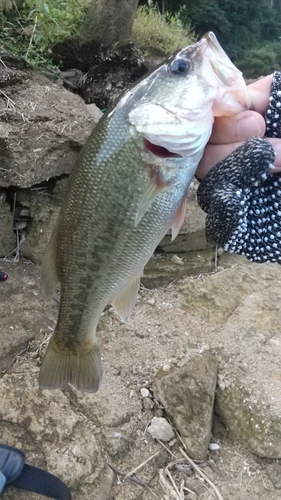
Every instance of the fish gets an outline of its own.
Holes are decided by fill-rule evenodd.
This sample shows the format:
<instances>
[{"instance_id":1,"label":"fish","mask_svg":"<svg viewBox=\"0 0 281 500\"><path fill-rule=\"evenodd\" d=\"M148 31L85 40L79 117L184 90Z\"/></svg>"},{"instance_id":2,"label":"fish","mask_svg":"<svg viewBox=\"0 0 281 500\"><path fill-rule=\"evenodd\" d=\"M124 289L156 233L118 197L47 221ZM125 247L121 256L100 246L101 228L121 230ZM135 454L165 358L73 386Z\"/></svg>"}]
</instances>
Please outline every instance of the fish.
<instances>
[{"instance_id":1,"label":"fish","mask_svg":"<svg viewBox=\"0 0 281 500\"><path fill-rule=\"evenodd\" d=\"M187 192L211 133L214 117L234 114L250 107L249 95L241 72L234 66L211 31L197 42L174 53L158 67L135 84L103 116L82 149L72 170L56 226L46 249L41 266L41 277L45 294L51 294L60 283L60 302L57 323L43 359L39 375L39 388L44 389L62 388L69 383L80 391L95 392L99 389L102 377L101 355L96 333L99 318L107 305L111 304L123 322L128 321L136 301L143 269L163 237L171 227L174 240L183 222L187 201Z\"/></svg>"}]
</instances>

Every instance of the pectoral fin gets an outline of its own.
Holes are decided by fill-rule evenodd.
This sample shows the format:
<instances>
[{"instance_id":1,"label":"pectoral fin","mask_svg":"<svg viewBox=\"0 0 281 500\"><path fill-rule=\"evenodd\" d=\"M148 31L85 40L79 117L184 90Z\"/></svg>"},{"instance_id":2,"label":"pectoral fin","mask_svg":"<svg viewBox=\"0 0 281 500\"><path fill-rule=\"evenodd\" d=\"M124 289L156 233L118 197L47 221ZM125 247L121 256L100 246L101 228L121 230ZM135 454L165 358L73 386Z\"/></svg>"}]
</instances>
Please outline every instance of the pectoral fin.
<instances>
[{"instance_id":1,"label":"pectoral fin","mask_svg":"<svg viewBox=\"0 0 281 500\"><path fill-rule=\"evenodd\" d=\"M187 196L185 196L180 205L176 214L172 227L172 241L175 239L178 234L181 227L184 221L186 211L187 203Z\"/></svg>"},{"instance_id":2,"label":"pectoral fin","mask_svg":"<svg viewBox=\"0 0 281 500\"><path fill-rule=\"evenodd\" d=\"M117 313L124 322L128 321L133 309L136 302L142 274L143 274L143 270L135 276L122 290L111 302L111 304L114 308Z\"/></svg>"},{"instance_id":3,"label":"pectoral fin","mask_svg":"<svg viewBox=\"0 0 281 500\"><path fill-rule=\"evenodd\" d=\"M135 220L135 226L137 226L143 216L150 207L160 192L162 192L164 188L168 186L169 182L165 180L163 175L159 167L154 167L152 170L152 175L150 180L146 187L146 188L141 198Z\"/></svg>"},{"instance_id":4,"label":"pectoral fin","mask_svg":"<svg viewBox=\"0 0 281 500\"><path fill-rule=\"evenodd\" d=\"M42 287L43 291L45 295L49 295L54 292L55 288L59 281L57 274L56 267L56 249L57 231L56 227L53 232L50 240L46 248L43 258L42 262L40 275Z\"/></svg>"}]
</instances>

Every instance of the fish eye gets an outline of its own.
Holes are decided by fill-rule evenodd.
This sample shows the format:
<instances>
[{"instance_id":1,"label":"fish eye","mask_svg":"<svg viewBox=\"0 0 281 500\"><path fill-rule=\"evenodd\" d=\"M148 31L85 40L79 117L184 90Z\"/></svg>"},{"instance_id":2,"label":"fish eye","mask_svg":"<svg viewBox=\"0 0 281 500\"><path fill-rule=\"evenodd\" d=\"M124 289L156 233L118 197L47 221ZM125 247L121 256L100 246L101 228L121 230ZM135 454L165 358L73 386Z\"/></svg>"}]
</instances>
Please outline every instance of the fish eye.
<instances>
[{"instance_id":1,"label":"fish eye","mask_svg":"<svg viewBox=\"0 0 281 500\"><path fill-rule=\"evenodd\" d=\"M184 74L188 72L191 68L191 63L189 60L181 58L177 58L179 59L174 59L171 63L170 68L172 73L177 74Z\"/></svg>"}]
</instances>

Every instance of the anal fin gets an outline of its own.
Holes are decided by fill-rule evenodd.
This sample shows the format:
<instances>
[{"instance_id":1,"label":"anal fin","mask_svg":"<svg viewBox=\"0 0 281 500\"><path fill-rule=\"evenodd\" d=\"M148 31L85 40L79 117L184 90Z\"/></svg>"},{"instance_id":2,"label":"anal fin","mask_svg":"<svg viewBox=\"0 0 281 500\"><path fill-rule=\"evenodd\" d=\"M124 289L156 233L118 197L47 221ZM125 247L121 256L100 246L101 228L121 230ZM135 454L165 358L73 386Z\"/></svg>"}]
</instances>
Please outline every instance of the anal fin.
<instances>
[{"instance_id":1,"label":"anal fin","mask_svg":"<svg viewBox=\"0 0 281 500\"><path fill-rule=\"evenodd\" d=\"M140 284L141 277L143 273L143 270L137 274L119 293L111 302L111 304L114 308L117 313L124 322L127 322L131 314L137 299L138 292Z\"/></svg>"}]
</instances>

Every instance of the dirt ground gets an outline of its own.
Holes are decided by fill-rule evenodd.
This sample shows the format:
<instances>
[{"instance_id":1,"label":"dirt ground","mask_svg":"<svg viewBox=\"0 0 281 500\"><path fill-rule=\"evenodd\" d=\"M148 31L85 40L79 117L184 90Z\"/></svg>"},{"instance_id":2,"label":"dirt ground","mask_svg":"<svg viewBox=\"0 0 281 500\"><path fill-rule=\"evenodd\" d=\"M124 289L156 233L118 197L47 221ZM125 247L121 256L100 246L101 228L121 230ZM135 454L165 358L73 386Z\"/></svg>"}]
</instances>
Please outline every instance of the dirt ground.
<instances>
[{"instance_id":1,"label":"dirt ground","mask_svg":"<svg viewBox=\"0 0 281 500\"><path fill-rule=\"evenodd\" d=\"M101 319L99 329L104 371L102 387L97 395L82 395L73 389L63 391L74 409L97 422L97 438L103 459L113 471L111 492L107 496L87 495L78 486L73 489L73 499L114 500L216 500L281 500L281 469L278 460L271 460L256 456L248 451L239 441L239 436L232 440L222 423L214 416L213 441L219 444L219 450L207 454L206 461L198 463L199 472L195 471L179 449L184 447L178 435L169 443L156 442L146 431L153 416L166 416L165 410L154 397L154 376L158 369L164 366L182 366L190 352L210 351L217 354L219 359L222 349L226 349L230 355L237 341L236 337L224 340L222 334L225 321L257 287L260 278L262 287L280 283L279 267L270 266L261 268L227 257L217 273L208 273L175 281L171 279L157 289L141 287L137 303L129 324L122 324L111 307L107 309ZM0 284L1 303L1 333L4 345L9 334L12 346L2 352L1 365L4 375L2 382L14 376L24 384L24 377L29 377L33 386L37 385L39 356L56 323L57 303L54 299L44 302L39 289L38 267L28 262L16 263L3 261L0 266L9 273L9 281ZM3 497L8 500L42 498L32 494L10 489ZM224 296L225 289L215 303L217 278L225 275L225 286L231 294L231 300ZM151 396L149 405L145 404L140 392L141 387L149 389ZM236 287L235 280L240 275L248 287ZM134 476L124 477L138 467ZM274 476L275 487L269 477L269 473ZM209 481L202 478L201 472L206 475ZM24 448L25 442L16 442ZM96 411L95 418L89 414ZM12 337L16 329L18 336Z\"/></svg>"}]
</instances>

